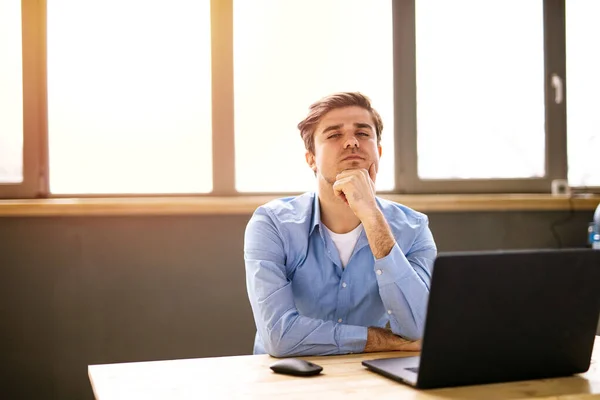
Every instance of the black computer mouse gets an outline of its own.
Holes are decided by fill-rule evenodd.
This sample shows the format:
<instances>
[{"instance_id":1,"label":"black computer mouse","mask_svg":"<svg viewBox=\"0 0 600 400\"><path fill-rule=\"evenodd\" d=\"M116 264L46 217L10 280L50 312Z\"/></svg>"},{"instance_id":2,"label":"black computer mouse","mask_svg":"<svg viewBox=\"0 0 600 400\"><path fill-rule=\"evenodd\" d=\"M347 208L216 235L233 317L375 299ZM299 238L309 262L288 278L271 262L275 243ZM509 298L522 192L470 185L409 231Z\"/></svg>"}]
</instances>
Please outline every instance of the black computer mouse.
<instances>
[{"instance_id":1,"label":"black computer mouse","mask_svg":"<svg viewBox=\"0 0 600 400\"><path fill-rule=\"evenodd\" d=\"M269 366L273 371L277 373L293 375L298 376L310 376L319 374L323 369L322 367L318 365L302 359L294 358L286 358L277 361Z\"/></svg>"}]
</instances>

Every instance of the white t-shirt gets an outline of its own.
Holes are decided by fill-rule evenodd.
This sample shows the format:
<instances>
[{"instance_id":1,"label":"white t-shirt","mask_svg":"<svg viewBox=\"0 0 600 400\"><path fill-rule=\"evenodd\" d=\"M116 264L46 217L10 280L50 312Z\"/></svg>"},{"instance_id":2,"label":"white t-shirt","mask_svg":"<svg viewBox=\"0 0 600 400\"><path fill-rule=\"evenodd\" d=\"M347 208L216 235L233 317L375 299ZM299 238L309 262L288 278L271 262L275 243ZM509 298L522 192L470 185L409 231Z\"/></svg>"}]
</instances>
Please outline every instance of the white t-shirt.
<instances>
[{"instance_id":1,"label":"white t-shirt","mask_svg":"<svg viewBox=\"0 0 600 400\"><path fill-rule=\"evenodd\" d=\"M329 234L337 249L342 263L342 267L345 268L353 252L354 248L363 229L363 225L359 224L355 229L347 233L342 234L334 233L324 225L323 225Z\"/></svg>"}]
</instances>

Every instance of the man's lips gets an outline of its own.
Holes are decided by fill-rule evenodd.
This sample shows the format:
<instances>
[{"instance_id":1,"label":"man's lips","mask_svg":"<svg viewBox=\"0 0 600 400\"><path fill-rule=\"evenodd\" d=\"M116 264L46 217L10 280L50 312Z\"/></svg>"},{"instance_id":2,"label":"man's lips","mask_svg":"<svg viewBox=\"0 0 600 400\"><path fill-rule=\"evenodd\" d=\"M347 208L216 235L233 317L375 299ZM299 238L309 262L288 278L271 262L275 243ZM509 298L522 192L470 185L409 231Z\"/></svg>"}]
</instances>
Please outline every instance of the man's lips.
<instances>
[{"instance_id":1,"label":"man's lips","mask_svg":"<svg viewBox=\"0 0 600 400\"><path fill-rule=\"evenodd\" d=\"M360 156L356 155L351 155L342 159L342 161L351 160L364 160L364 158Z\"/></svg>"}]
</instances>

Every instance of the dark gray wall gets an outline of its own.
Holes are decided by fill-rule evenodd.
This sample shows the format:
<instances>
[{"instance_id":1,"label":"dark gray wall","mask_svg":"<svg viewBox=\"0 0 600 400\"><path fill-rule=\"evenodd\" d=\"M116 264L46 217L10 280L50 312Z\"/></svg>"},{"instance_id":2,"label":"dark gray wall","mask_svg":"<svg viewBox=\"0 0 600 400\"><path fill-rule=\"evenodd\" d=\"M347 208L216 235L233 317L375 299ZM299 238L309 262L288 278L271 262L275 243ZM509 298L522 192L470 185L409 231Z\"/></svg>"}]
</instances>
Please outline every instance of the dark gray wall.
<instances>
[{"instance_id":1,"label":"dark gray wall","mask_svg":"<svg viewBox=\"0 0 600 400\"><path fill-rule=\"evenodd\" d=\"M93 398L86 371L88 364L250 354L254 335L254 325L245 290L243 258L243 233L249 216L239 216L0 218L0 310L1 314L2 394L12 392L16 398L49 398L72 399ZM557 247L559 243L551 230L552 223L559 223L555 229L562 246L585 247L587 224L593 212L554 212L500 213L430 213L430 223L440 251L493 249Z\"/></svg>"}]
</instances>

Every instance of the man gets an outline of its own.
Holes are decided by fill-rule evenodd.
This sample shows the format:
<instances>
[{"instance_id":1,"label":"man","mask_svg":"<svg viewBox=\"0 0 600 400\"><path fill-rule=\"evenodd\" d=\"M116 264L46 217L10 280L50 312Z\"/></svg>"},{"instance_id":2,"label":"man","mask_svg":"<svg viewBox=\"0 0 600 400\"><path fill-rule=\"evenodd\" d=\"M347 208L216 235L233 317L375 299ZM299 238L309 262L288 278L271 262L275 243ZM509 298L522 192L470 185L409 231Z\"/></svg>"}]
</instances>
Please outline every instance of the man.
<instances>
[{"instance_id":1,"label":"man","mask_svg":"<svg viewBox=\"0 0 600 400\"><path fill-rule=\"evenodd\" d=\"M298 126L306 148L306 162L315 173L318 191L272 201L258 208L247 225L245 236L245 259L248 294L257 327L254 354L268 353L276 357L304 355L320 355L399 350L419 350L427 304L433 262L437 252L426 216L401 205L375 197L375 183L382 149L380 143L383 125L380 115L371 107L370 100L360 93L337 93L321 99L310 107L309 114Z\"/></svg>"}]
</instances>

